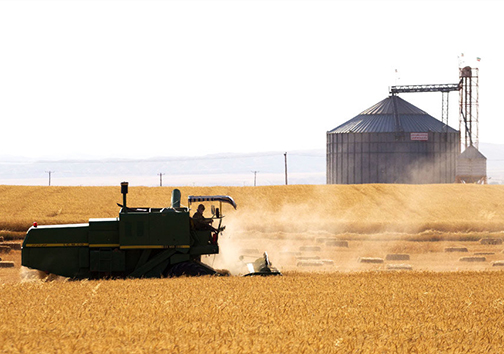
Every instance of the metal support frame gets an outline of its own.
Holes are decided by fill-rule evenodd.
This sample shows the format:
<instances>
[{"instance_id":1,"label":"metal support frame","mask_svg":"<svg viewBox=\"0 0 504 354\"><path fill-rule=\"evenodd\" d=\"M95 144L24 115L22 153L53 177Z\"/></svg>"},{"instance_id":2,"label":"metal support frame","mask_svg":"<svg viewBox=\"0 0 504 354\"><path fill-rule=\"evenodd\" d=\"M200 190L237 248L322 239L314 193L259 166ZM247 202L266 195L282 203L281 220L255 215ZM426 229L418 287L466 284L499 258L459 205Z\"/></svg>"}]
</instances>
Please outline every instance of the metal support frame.
<instances>
[{"instance_id":1,"label":"metal support frame","mask_svg":"<svg viewBox=\"0 0 504 354\"><path fill-rule=\"evenodd\" d=\"M461 90L459 97L459 129L461 136L461 143L464 148L465 149L472 145L478 150L479 140L479 76L479 69L467 66L459 69Z\"/></svg>"},{"instance_id":2,"label":"metal support frame","mask_svg":"<svg viewBox=\"0 0 504 354\"><path fill-rule=\"evenodd\" d=\"M390 94L394 96L400 93L430 92L442 92L442 106L441 119L445 126L449 125L448 124L449 100L449 92L454 91L461 91L461 82L455 84L438 84L416 85L412 85L390 86Z\"/></svg>"},{"instance_id":3,"label":"metal support frame","mask_svg":"<svg viewBox=\"0 0 504 354\"><path fill-rule=\"evenodd\" d=\"M390 94L404 93L417 92L442 92L459 91L460 87L460 83L455 84L438 84L416 85L412 85L390 86Z\"/></svg>"},{"instance_id":4,"label":"metal support frame","mask_svg":"<svg viewBox=\"0 0 504 354\"><path fill-rule=\"evenodd\" d=\"M442 121L446 127L448 125L449 105L449 92L445 91L442 91L442 114L441 112Z\"/></svg>"},{"instance_id":5,"label":"metal support frame","mask_svg":"<svg viewBox=\"0 0 504 354\"><path fill-rule=\"evenodd\" d=\"M401 122L399 118L399 115L397 111L397 104L396 100L397 98L393 96L392 98L394 113L395 125L396 139L399 139L402 134L404 130L401 124Z\"/></svg>"}]
</instances>

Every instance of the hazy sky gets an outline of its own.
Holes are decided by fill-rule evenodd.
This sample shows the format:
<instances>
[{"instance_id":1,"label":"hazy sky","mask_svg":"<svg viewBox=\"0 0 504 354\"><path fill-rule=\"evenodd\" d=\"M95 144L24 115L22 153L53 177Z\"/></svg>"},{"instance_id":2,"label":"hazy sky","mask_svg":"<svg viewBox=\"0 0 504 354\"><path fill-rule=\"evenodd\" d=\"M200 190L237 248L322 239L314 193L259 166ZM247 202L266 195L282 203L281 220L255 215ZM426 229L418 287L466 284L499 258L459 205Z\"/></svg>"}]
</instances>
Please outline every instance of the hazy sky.
<instances>
[{"instance_id":1,"label":"hazy sky","mask_svg":"<svg viewBox=\"0 0 504 354\"><path fill-rule=\"evenodd\" d=\"M177 156L232 152L286 151L325 148L326 133L386 97L390 85L407 84L456 83L461 52L467 65L480 67L480 142L503 143L502 93L504 48L502 44L504 1L239 1L71 1L0 1L0 113L3 134L0 140L0 155L65 158L71 156L121 157ZM441 93L417 93L400 96L439 119L441 115ZM450 125L458 129L457 94L450 93Z\"/></svg>"}]
</instances>

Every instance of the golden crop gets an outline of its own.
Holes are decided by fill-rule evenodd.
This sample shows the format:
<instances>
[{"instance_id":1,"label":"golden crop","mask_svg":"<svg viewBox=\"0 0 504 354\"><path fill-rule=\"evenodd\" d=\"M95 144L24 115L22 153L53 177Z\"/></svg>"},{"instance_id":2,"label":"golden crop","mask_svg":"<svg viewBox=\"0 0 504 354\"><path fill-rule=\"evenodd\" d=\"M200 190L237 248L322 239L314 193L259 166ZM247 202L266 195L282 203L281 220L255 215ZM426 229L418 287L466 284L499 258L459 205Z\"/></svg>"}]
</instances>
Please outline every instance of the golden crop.
<instances>
[{"instance_id":1,"label":"golden crop","mask_svg":"<svg viewBox=\"0 0 504 354\"><path fill-rule=\"evenodd\" d=\"M0 285L0 351L7 353L31 352L36 353L72 352L151 353L157 352L176 353L359 353L363 352L440 353L498 353L504 350L504 329L502 325L504 309L504 272L449 272L445 273L415 272L300 273L294 272L282 277L256 278L229 277L223 278L210 277L146 280L121 280L6 284Z\"/></svg>"},{"instance_id":2,"label":"golden crop","mask_svg":"<svg viewBox=\"0 0 504 354\"><path fill-rule=\"evenodd\" d=\"M244 187L181 187L183 205L189 195L226 194L232 196L238 204L238 210L234 211L231 207L225 207L226 223L232 222L237 230L261 232L290 232L323 231L333 233L353 232L360 233L397 232L416 233L428 230L457 232L478 231L499 231L504 229L504 186L494 185L468 185L456 184L434 185L377 185L307 185ZM25 231L35 220L40 224L53 224L87 222L89 218L117 216L119 208L115 203L123 203L119 187L55 187L25 186L0 186L0 230ZM128 206L164 207L170 204L172 187L129 187Z\"/></svg>"},{"instance_id":3,"label":"golden crop","mask_svg":"<svg viewBox=\"0 0 504 354\"><path fill-rule=\"evenodd\" d=\"M226 231L221 240L221 253L235 263L241 248L258 248L269 252L274 265L280 266L286 276L269 278L225 277L83 281L19 281L20 251L13 251L0 257L16 263L16 268L0 269L0 353L156 353L362 353L503 353L504 272L492 266L492 261L503 261L502 245L483 245L477 241L482 237L504 238L504 187L484 185L339 185L309 186L296 185L263 187L181 187L183 202L190 195L228 194L236 200L239 209L224 208ZM0 230L23 232L35 221L44 224L87 222L88 218L117 216L122 198L119 187L38 187L0 186ZM161 207L169 205L171 188L130 187L127 205ZM334 261L334 265L318 268L324 272L313 272L314 267L297 271L295 257L281 252L299 251L305 245L325 246L316 254ZM384 257L389 253L410 253L413 271L386 271L386 264L360 264L357 257ZM460 246L461 233L476 236L463 242L471 253L488 252L488 261L476 264L458 261L460 254L445 253L443 248ZM350 240L349 248L328 247L316 240L325 237Z\"/></svg>"}]
</instances>

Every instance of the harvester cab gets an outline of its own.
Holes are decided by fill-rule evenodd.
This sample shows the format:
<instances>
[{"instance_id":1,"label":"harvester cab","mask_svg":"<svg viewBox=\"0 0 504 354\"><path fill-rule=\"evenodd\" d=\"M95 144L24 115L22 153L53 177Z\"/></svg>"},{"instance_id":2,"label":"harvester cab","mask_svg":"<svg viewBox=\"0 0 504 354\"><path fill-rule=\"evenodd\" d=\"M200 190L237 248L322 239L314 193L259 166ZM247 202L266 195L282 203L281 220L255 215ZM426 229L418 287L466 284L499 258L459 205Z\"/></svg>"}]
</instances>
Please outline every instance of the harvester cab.
<instances>
[{"instance_id":1,"label":"harvester cab","mask_svg":"<svg viewBox=\"0 0 504 354\"><path fill-rule=\"evenodd\" d=\"M188 198L189 210L191 210L191 205L194 203L210 202L219 201L219 207L215 207L215 205L211 204L211 210L212 218L204 218L198 223L193 219L193 225L196 229L203 224L208 224L211 227L206 227L206 229L210 229L213 231L214 228L217 233L219 233L224 230L225 227L222 227L222 219L225 217L222 213L222 204L227 203L233 206L234 209L236 209L236 204L232 198L228 196L220 195L215 196L189 196ZM213 224L214 220L218 220L218 227L216 228L209 224ZM198 207L198 210L202 205L201 203ZM204 229L205 227L199 227Z\"/></svg>"}]
</instances>

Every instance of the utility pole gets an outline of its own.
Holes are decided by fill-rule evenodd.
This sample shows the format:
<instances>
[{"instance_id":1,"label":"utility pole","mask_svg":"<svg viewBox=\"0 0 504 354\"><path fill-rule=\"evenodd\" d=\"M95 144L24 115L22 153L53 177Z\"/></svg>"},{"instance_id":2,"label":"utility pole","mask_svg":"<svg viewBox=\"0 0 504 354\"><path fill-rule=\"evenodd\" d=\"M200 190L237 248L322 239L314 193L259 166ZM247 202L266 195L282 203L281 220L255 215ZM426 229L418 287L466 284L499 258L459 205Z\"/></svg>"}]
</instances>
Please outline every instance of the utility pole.
<instances>
[{"instance_id":1,"label":"utility pole","mask_svg":"<svg viewBox=\"0 0 504 354\"><path fill-rule=\"evenodd\" d=\"M256 176L259 171L252 171L254 174L254 188L256 185Z\"/></svg>"},{"instance_id":2,"label":"utility pole","mask_svg":"<svg viewBox=\"0 0 504 354\"><path fill-rule=\"evenodd\" d=\"M158 174L160 178L160 187L162 187L162 175L163 177L164 173L158 173Z\"/></svg>"},{"instance_id":3,"label":"utility pole","mask_svg":"<svg viewBox=\"0 0 504 354\"><path fill-rule=\"evenodd\" d=\"M287 152L284 153L285 165L285 185L288 185L288 181L287 166Z\"/></svg>"},{"instance_id":4,"label":"utility pole","mask_svg":"<svg viewBox=\"0 0 504 354\"><path fill-rule=\"evenodd\" d=\"M56 171L46 171L44 172L48 173L49 181L48 185L51 186L51 174L55 172Z\"/></svg>"}]
</instances>

